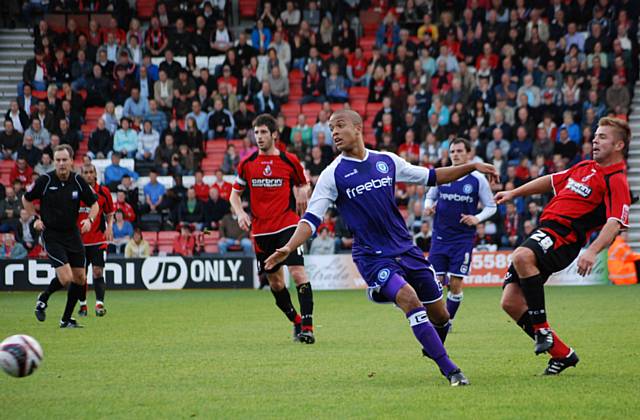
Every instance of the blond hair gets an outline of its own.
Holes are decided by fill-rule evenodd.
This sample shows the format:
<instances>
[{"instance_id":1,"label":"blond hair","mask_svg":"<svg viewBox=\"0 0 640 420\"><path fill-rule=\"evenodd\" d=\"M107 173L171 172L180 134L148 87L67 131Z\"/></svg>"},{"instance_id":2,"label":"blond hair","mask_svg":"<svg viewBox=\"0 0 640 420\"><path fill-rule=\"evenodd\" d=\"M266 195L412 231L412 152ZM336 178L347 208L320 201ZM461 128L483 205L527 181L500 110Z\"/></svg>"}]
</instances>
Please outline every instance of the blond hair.
<instances>
[{"instance_id":1,"label":"blond hair","mask_svg":"<svg viewBox=\"0 0 640 420\"><path fill-rule=\"evenodd\" d=\"M619 138L621 140L624 142L624 146L623 153L626 157L627 154L631 137L631 132L629 124L625 121L621 119L612 117L603 117L598 121L598 126L608 126L613 127Z\"/></svg>"}]
</instances>

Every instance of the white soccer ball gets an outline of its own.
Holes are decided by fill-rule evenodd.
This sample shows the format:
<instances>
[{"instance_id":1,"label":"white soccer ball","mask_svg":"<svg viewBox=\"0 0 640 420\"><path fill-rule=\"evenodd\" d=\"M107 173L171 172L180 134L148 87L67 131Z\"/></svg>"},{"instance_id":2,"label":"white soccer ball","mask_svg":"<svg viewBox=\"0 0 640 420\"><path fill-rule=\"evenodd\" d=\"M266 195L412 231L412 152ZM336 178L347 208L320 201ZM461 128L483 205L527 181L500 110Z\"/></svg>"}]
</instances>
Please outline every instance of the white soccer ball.
<instances>
[{"instance_id":1,"label":"white soccer ball","mask_svg":"<svg viewBox=\"0 0 640 420\"><path fill-rule=\"evenodd\" d=\"M10 375L16 377L24 377L30 375L35 371L42 361L43 355L43 351L39 343L33 337L26 335L14 335L5 339L0 345L0 365L5 372Z\"/></svg>"}]
</instances>

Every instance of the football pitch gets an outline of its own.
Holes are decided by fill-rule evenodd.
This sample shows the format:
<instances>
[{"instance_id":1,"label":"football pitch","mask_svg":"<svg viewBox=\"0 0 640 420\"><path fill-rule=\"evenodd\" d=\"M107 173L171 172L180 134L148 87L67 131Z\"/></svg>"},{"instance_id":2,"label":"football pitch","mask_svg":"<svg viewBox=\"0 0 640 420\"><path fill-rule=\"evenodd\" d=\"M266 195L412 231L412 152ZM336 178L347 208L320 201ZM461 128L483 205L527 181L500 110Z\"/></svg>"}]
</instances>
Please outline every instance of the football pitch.
<instances>
[{"instance_id":1,"label":"football pitch","mask_svg":"<svg viewBox=\"0 0 640 420\"><path fill-rule=\"evenodd\" d=\"M454 418L640 418L640 286L547 287L547 304L551 324L565 341L576 349L582 361L558 377L541 377L548 356L534 356L532 342L499 309L500 289L466 289L464 302L446 344L450 354L473 383L469 387L451 388L432 362L424 359L402 313L391 306L368 303L363 291L315 292L316 345L292 343L290 325L276 308L270 292L253 290L230 291L111 292L107 294L107 317L79 319L85 329L63 330L56 328L65 297L62 293L52 296L46 322L38 324L32 312L37 293L0 293L0 339L16 333L30 334L40 342L45 352L42 366L29 378L15 379L0 372L0 418L333 418Z\"/></svg>"}]
</instances>

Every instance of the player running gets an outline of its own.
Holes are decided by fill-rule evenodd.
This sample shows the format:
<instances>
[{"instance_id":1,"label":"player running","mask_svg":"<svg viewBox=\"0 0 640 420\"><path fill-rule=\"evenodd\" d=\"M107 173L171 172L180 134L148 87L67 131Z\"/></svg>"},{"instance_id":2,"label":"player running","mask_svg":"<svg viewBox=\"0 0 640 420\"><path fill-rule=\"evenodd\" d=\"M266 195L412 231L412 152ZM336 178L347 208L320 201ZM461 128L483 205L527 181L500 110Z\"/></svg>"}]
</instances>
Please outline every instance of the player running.
<instances>
[{"instance_id":1,"label":"player running","mask_svg":"<svg viewBox=\"0 0 640 420\"><path fill-rule=\"evenodd\" d=\"M369 295L372 300L394 302L403 310L416 337L422 346L424 355L433 359L452 386L468 385L468 381L459 368L449 359L443 344L448 328L449 315L442 299L442 288L435 276L435 272L420 250L415 246L404 221L395 203L395 182L418 183L431 186L451 182L476 170L497 178L497 172L493 166L481 163L469 164L432 170L411 165L395 154L377 152L366 149L363 138L363 125L361 117L352 110L339 110L330 117L330 125L334 142L341 153L320 175L307 210L290 241L266 260L266 268L275 267L312 236L320 224L327 208L334 203L354 234L353 260L369 287Z\"/></svg>"},{"instance_id":2,"label":"player running","mask_svg":"<svg viewBox=\"0 0 640 420\"><path fill-rule=\"evenodd\" d=\"M561 340L548 325L543 285L552 273L562 270L574 261L592 233L599 231L598 236L577 260L578 273L583 276L590 273L599 252L611 244L621 229L628 228L630 194L626 176L626 166L624 161L631 135L629 125L622 120L607 117L600 119L592 144L594 160L583 161L562 172L538 178L516 189L496 194L496 203L501 204L520 196L554 192L555 196L545 208L540 218L540 226L512 253L512 262L505 277L501 306L535 342L535 354L548 352L551 356L544 375L557 375L567 368L575 366L579 360L577 354Z\"/></svg>"},{"instance_id":3,"label":"player running","mask_svg":"<svg viewBox=\"0 0 640 420\"><path fill-rule=\"evenodd\" d=\"M431 247L428 258L436 272L439 280L443 285L448 285L449 290L447 295L446 306L452 323L463 299L462 285L464 277L468 275L474 243L475 226L493 216L497 210L489 183L484 175L478 172L474 172L447 184L440 185L429 190L425 202L425 214L429 216L435 213ZM467 139L457 138L451 142L449 155L454 166L468 164L471 145ZM479 203L483 204L483 209L477 213Z\"/></svg>"},{"instance_id":4,"label":"player running","mask_svg":"<svg viewBox=\"0 0 640 420\"><path fill-rule=\"evenodd\" d=\"M295 341L312 344L316 341L313 332L313 292L304 270L303 248L299 247L285 260L267 269L264 265L266 258L290 239L299 220L296 210L302 215L308 202L309 188L303 169L296 156L279 150L274 146L278 135L276 119L267 114L262 114L255 119L253 124L258 150L238 164L238 174L231 193L230 202L238 220L239 226L246 231L252 230L259 273L266 273L269 284L277 306L293 324ZM300 309L300 316L293 305L286 284L282 265L286 265L296 285ZM245 188L249 188L252 218L244 211L241 200L241 195Z\"/></svg>"},{"instance_id":5,"label":"player running","mask_svg":"<svg viewBox=\"0 0 640 420\"><path fill-rule=\"evenodd\" d=\"M99 210L98 215L91 225L91 229L87 232L82 234L82 240L84 245L86 257L86 270L91 264L96 298L95 310L96 316L102 317L107 313L104 304L106 285L103 275L106 253L107 243L113 239L112 233L114 206L110 190L105 186L97 183L97 175L95 165L87 164L82 167L82 176L91 187L98 198ZM87 316L87 307L86 296L88 287L86 282L80 298L79 316ZM77 221L79 227L88 216L89 209L82 201Z\"/></svg>"}]
</instances>

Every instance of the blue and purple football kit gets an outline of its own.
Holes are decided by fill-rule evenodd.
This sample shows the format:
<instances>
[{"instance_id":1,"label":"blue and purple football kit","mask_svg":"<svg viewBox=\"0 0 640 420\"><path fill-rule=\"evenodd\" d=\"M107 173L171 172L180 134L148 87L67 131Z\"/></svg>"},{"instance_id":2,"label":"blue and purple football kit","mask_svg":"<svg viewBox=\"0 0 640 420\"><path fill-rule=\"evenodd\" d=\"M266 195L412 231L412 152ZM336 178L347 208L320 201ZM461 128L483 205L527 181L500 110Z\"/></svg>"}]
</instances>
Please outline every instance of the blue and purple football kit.
<instances>
[{"instance_id":1,"label":"blue and purple football kit","mask_svg":"<svg viewBox=\"0 0 640 420\"><path fill-rule=\"evenodd\" d=\"M313 232L318 228L327 209L334 203L354 236L352 254L354 262L369 287L369 291L375 291L379 297L394 302L397 292L408 283L415 289L420 300L426 304L436 302L442 298L442 288L435 276L435 272L420 250L415 245L395 202L395 182L406 182L433 186L437 183L435 170L414 166L395 154L367 150L364 159L360 160L342 155L338 157L321 173L311 198L306 212L301 221L310 225ZM416 337L423 347L424 354L435 360L443 374L447 376L458 369L448 357L443 345L449 325L434 325L429 322L424 306L410 311L406 315Z\"/></svg>"},{"instance_id":2,"label":"blue and purple football kit","mask_svg":"<svg viewBox=\"0 0 640 420\"><path fill-rule=\"evenodd\" d=\"M429 254L429 259L437 274L444 279L443 283L447 285L447 276L453 276L463 278L469 274L476 228L460 222L462 215L475 215L481 223L494 215L497 209L489 183L484 175L478 172L474 172L462 178L447 184L443 184L432 188L428 191L424 208L436 206L434 218L431 248ZM455 294L449 291L447 297L447 306L451 319L454 319L463 298L463 293ZM483 209L478 213L478 207L481 202Z\"/></svg>"}]
</instances>

